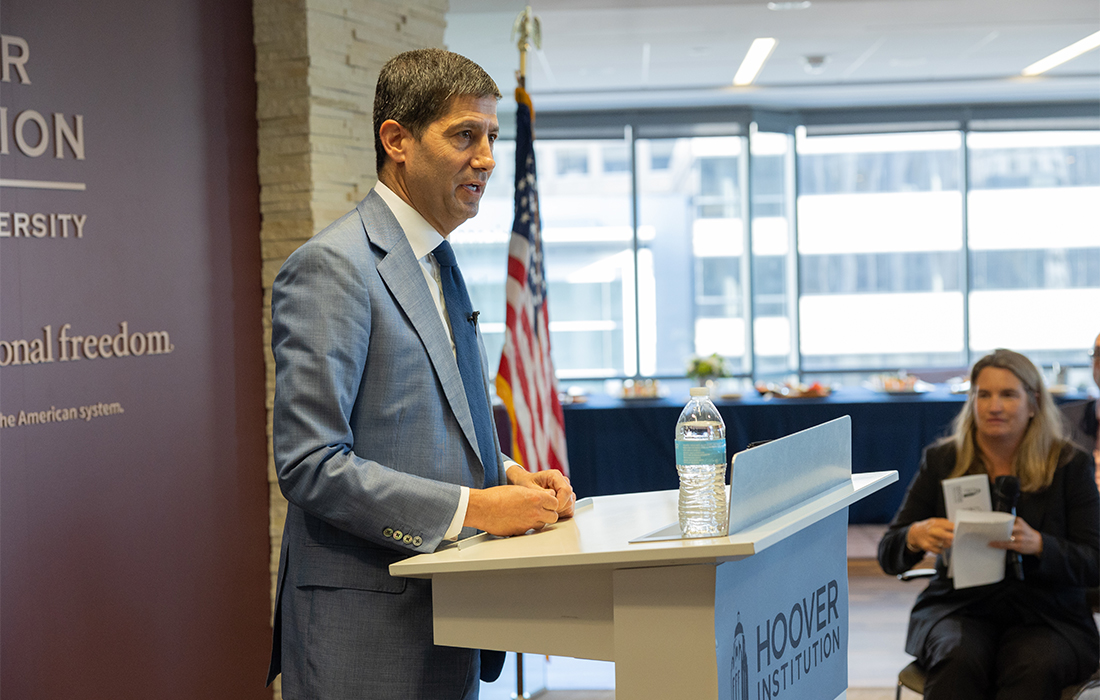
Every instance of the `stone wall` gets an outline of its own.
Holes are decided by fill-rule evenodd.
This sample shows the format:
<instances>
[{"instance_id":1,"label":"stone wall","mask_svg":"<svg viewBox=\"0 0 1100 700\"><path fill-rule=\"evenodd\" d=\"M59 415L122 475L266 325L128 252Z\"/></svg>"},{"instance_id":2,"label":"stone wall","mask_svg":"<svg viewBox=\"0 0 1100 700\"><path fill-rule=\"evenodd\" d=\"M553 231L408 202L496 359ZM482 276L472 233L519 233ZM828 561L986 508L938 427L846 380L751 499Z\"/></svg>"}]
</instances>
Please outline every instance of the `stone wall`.
<instances>
[{"instance_id":1,"label":"stone wall","mask_svg":"<svg viewBox=\"0 0 1100 700\"><path fill-rule=\"evenodd\" d=\"M402 3L380 0L253 0L256 59L257 106L264 301L262 312L267 385L272 601L286 504L277 485L271 453L271 409L273 404L275 368L270 348L270 297L272 282L286 257L313 234L351 209L376 183L371 115L374 89L381 66L393 55L413 48L442 47L449 0L411 0ZM275 699L282 697L276 684Z\"/></svg>"}]
</instances>

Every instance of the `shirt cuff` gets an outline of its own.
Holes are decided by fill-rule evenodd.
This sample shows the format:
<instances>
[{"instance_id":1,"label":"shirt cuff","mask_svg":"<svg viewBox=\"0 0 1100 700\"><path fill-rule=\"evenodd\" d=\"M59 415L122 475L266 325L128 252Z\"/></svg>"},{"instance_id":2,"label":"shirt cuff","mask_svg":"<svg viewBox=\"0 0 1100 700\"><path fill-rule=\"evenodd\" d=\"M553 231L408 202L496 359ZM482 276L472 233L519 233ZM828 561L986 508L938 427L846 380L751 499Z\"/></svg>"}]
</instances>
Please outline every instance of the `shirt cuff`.
<instances>
[{"instance_id":1,"label":"shirt cuff","mask_svg":"<svg viewBox=\"0 0 1100 700\"><path fill-rule=\"evenodd\" d=\"M470 491L468 487L460 486L460 499L454 516L448 528L443 535L443 539L449 541L453 541L457 539L462 529L464 520L468 509Z\"/></svg>"}]
</instances>

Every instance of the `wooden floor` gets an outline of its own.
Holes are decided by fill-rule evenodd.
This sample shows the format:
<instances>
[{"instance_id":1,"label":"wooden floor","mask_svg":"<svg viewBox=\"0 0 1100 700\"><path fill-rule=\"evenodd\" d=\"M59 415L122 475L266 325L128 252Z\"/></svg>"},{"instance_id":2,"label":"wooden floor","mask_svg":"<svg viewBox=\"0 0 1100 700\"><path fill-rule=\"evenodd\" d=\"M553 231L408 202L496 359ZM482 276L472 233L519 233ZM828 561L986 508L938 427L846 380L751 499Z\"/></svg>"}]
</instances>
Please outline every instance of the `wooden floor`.
<instances>
[{"instance_id":1,"label":"wooden floor","mask_svg":"<svg viewBox=\"0 0 1100 700\"><path fill-rule=\"evenodd\" d=\"M866 525L850 527L848 540L850 617L849 624L849 681L848 700L894 700L897 674L912 658L904 652L905 635L910 611L916 596L925 584L921 582L904 583L882 573L875 560L878 541L886 526ZM540 700L614 700L614 664L552 657L547 666L546 691L533 695ZM481 696L486 700L496 698L486 685ZM919 695L904 690L902 699L913 700ZM504 678L492 685L499 687L509 676L507 667Z\"/></svg>"},{"instance_id":2,"label":"wooden floor","mask_svg":"<svg viewBox=\"0 0 1100 700\"><path fill-rule=\"evenodd\" d=\"M548 691L537 696L538 700L614 700L614 690L564 690L562 691ZM847 700L895 700L895 688L882 688L860 689L850 688L847 692ZM907 690L903 690L902 700L910 700L921 696Z\"/></svg>"},{"instance_id":3,"label":"wooden floor","mask_svg":"<svg viewBox=\"0 0 1100 700\"><path fill-rule=\"evenodd\" d=\"M904 652L905 639L910 611L917 595L926 585L925 581L903 582L883 573L877 563L877 544L886 527L875 525L849 526L848 542L849 582L849 688L889 688L892 699L898 672L913 659ZM860 700L869 700L872 696L861 696ZM849 699L856 697L849 692Z\"/></svg>"}]
</instances>

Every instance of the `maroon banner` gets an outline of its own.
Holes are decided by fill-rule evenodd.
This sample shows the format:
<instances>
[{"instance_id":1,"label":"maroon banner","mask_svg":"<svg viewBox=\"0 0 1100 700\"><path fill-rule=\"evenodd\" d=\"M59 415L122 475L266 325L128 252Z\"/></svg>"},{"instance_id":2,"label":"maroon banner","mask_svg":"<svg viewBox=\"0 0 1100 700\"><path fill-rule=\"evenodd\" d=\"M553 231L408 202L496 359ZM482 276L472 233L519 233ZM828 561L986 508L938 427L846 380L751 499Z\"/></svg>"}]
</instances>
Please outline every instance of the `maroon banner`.
<instances>
[{"instance_id":1,"label":"maroon banner","mask_svg":"<svg viewBox=\"0 0 1100 700\"><path fill-rule=\"evenodd\" d=\"M269 698L262 686L269 634L268 540L254 69L250 1L14 0L3 7L0 98L0 590L0 696L15 698Z\"/></svg>"}]
</instances>

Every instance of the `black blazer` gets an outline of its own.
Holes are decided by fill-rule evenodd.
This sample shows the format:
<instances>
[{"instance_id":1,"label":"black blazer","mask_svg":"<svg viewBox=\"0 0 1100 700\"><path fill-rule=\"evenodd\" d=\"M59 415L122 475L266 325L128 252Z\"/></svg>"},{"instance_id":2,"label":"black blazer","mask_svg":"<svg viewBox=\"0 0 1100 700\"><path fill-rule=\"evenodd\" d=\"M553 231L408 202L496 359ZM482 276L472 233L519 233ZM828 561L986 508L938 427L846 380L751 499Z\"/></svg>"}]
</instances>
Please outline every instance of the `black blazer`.
<instances>
[{"instance_id":1,"label":"black blazer","mask_svg":"<svg viewBox=\"0 0 1100 700\"><path fill-rule=\"evenodd\" d=\"M1098 421L1096 411L1096 399L1074 402L1061 405L1060 408L1065 419L1068 436L1070 440L1088 454L1092 454L1097 445Z\"/></svg>"},{"instance_id":2,"label":"black blazer","mask_svg":"<svg viewBox=\"0 0 1100 700\"><path fill-rule=\"evenodd\" d=\"M1095 483L1092 458L1071 445L1066 443L1051 486L1037 493L1021 493L1016 513L1043 536L1042 556L1023 556L1024 581L1009 579L987 586L955 590L942 556L937 557L935 577L917 598L910 618L906 647L908 654L919 656L930 628L944 617L997 588L1008 587L1033 606L1040 617L1062 634L1077 649L1095 659L1100 653L1100 640L1086 597L1086 588L1100 586L1100 494ZM951 474L955 463L955 445L941 442L926 449L918 472L909 487L902 505L879 544L878 561L887 574L899 574L917 564L925 554L910 552L905 545L909 524L932 517L947 517L941 482Z\"/></svg>"}]
</instances>

